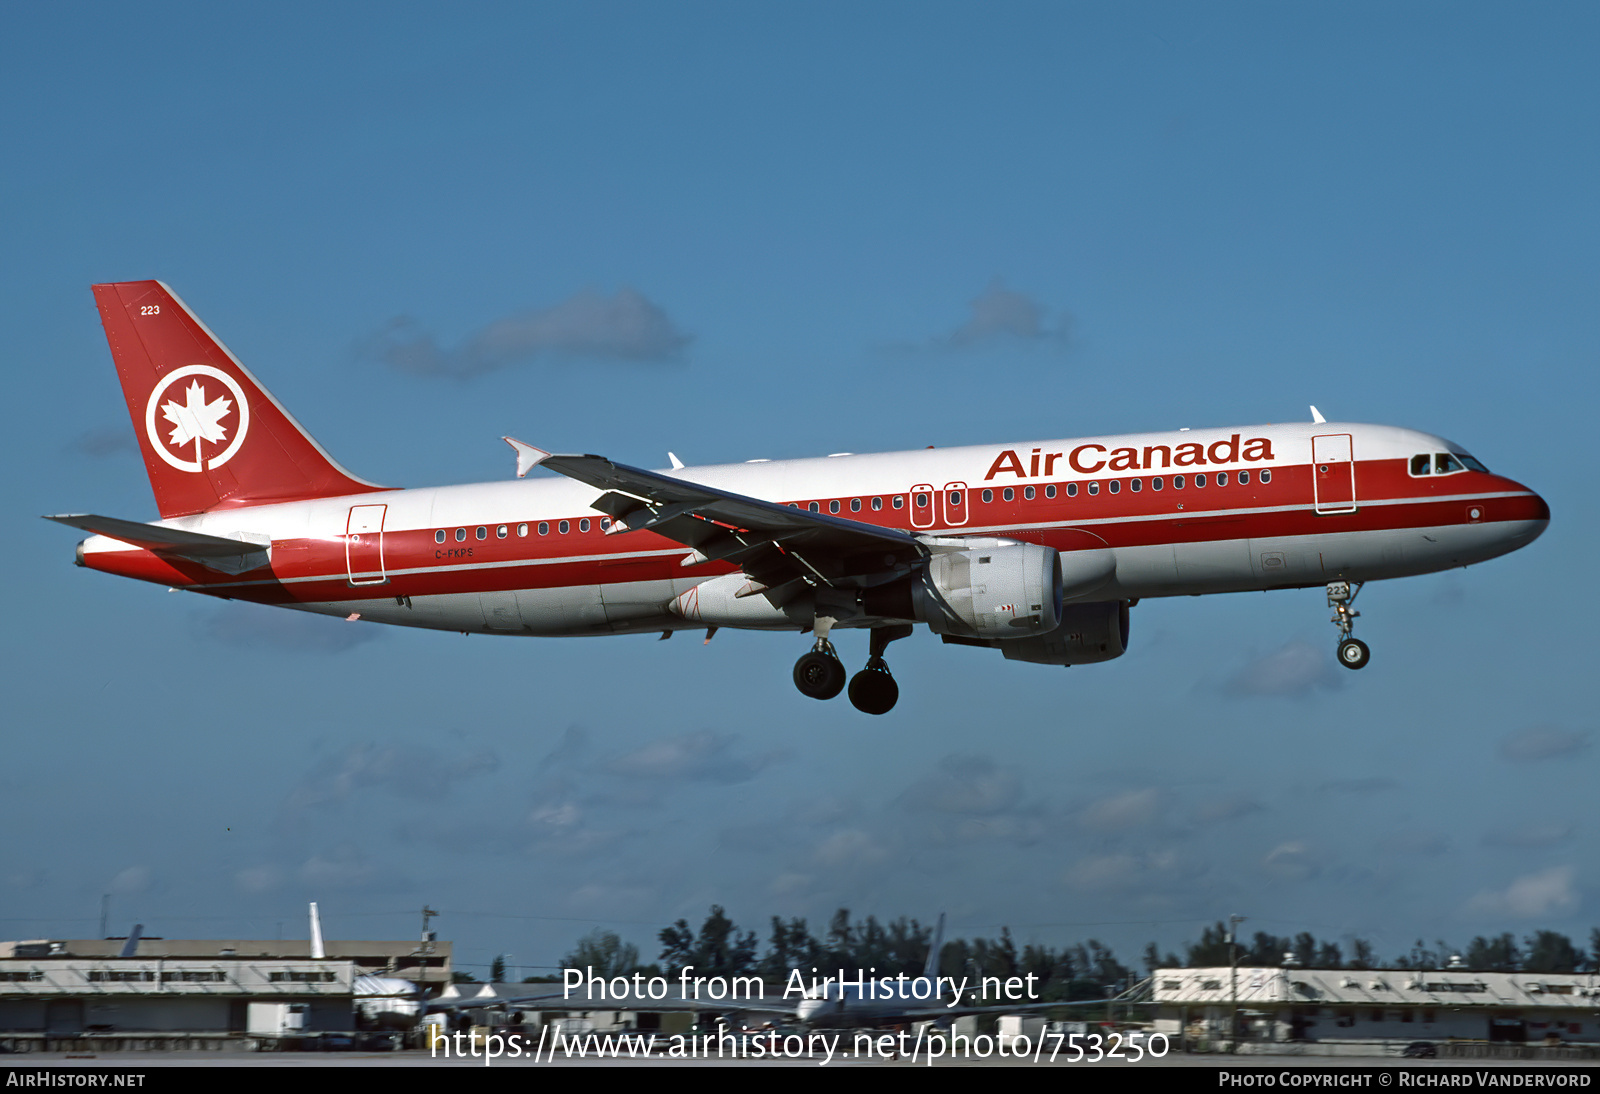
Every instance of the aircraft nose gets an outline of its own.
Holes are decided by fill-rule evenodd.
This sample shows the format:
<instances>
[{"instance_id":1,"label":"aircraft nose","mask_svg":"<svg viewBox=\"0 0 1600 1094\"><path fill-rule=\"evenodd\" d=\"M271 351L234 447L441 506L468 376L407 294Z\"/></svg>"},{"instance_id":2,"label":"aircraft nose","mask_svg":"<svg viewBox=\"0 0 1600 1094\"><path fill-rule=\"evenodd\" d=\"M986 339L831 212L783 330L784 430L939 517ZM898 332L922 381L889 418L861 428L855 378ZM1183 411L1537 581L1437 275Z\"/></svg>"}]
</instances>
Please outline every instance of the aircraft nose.
<instances>
[{"instance_id":1,"label":"aircraft nose","mask_svg":"<svg viewBox=\"0 0 1600 1094\"><path fill-rule=\"evenodd\" d=\"M1513 484L1514 488L1527 491L1524 496L1512 499L1514 509L1510 519L1505 525L1507 549L1516 550L1536 540L1547 528L1551 518L1551 511L1548 502L1539 494L1519 484Z\"/></svg>"}]
</instances>

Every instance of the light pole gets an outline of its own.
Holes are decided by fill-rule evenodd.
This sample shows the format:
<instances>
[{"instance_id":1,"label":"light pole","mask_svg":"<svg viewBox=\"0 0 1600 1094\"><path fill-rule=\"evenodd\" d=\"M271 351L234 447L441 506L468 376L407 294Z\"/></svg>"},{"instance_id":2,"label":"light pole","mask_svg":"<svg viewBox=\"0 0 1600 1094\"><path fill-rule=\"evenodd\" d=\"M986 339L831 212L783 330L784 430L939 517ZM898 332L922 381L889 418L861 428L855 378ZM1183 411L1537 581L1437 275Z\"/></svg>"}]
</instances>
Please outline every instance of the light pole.
<instances>
[{"instance_id":1,"label":"light pole","mask_svg":"<svg viewBox=\"0 0 1600 1094\"><path fill-rule=\"evenodd\" d=\"M1237 978L1238 953L1237 948L1237 926L1247 918L1236 915L1230 915L1229 945L1230 951L1230 982L1231 1010L1229 1040L1229 1053L1236 1053L1237 1046L1239 1007L1238 1003Z\"/></svg>"}]
</instances>

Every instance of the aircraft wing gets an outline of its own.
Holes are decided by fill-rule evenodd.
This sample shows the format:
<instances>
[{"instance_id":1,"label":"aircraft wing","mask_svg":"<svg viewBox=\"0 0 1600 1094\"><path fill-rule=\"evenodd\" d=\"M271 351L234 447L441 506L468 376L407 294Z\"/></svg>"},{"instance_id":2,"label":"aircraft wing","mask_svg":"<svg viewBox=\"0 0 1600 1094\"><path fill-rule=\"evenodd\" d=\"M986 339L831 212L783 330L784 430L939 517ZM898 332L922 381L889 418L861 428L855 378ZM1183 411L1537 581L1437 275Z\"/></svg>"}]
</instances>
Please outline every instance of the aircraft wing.
<instances>
[{"instance_id":1,"label":"aircraft wing","mask_svg":"<svg viewBox=\"0 0 1600 1094\"><path fill-rule=\"evenodd\" d=\"M595 455L541 454L536 463L605 492L593 505L614 520L607 534L647 529L694 550L693 561L728 561L765 586L768 598L778 605L816 585L851 588L875 585L902 576L927 554L926 548L910 533L735 494L679 478L629 466Z\"/></svg>"}]
</instances>

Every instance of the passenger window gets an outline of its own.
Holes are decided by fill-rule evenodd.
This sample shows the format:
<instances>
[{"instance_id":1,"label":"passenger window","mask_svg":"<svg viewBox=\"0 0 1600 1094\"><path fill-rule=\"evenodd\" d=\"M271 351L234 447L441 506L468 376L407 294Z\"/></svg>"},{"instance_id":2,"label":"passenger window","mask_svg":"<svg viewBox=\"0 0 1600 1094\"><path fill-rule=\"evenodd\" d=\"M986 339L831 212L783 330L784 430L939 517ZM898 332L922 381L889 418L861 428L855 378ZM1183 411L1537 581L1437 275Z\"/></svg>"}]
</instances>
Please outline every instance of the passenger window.
<instances>
[{"instance_id":1,"label":"passenger window","mask_svg":"<svg viewBox=\"0 0 1600 1094\"><path fill-rule=\"evenodd\" d=\"M861 500L857 497L856 499L852 499L850 508L852 512L859 512L862 507Z\"/></svg>"},{"instance_id":2,"label":"passenger window","mask_svg":"<svg viewBox=\"0 0 1600 1094\"><path fill-rule=\"evenodd\" d=\"M436 543L442 544L446 542L446 534L443 529L436 531L435 539Z\"/></svg>"},{"instance_id":3,"label":"passenger window","mask_svg":"<svg viewBox=\"0 0 1600 1094\"><path fill-rule=\"evenodd\" d=\"M904 500L903 496L895 495L893 498L893 508L897 510L903 508Z\"/></svg>"},{"instance_id":4,"label":"passenger window","mask_svg":"<svg viewBox=\"0 0 1600 1094\"><path fill-rule=\"evenodd\" d=\"M1247 469L1238 473L1238 481L1240 485L1248 485L1250 481L1250 473Z\"/></svg>"},{"instance_id":5,"label":"passenger window","mask_svg":"<svg viewBox=\"0 0 1600 1094\"><path fill-rule=\"evenodd\" d=\"M991 489L984 489L981 494L981 498L984 503L991 503L993 500L993 493Z\"/></svg>"},{"instance_id":6,"label":"passenger window","mask_svg":"<svg viewBox=\"0 0 1600 1094\"><path fill-rule=\"evenodd\" d=\"M1142 489L1142 480L1137 478L1130 481L1130 490L1133 492L1140 492Z\"/></svg>"},{"instance_id":7,"label":"passenger window","mask_svg":"<svg viewBox=\"0 0 1600 1094\"><path fill-rule=\"evenodd\" d=\"M549 530L549 526L548 522L539 522L537 528L538 535L543 536L548 534Z\"/></svg>"},{"instance_id":8,"label":"passenger window","mask_svg":"<svg viewBox=\"0 0 1600 1094\"><path fill-rule=\"evenodd\" d=\"M1259 481L1264 484L1271 482L1271 473L1270 469L1262 469L1259 474Z\"/></svg>"},{"instance_id":9,"label":"passenger window","mask_svg":"<svg viewBox=\"0 0 1600 1094\"><path fill-rule=\"evenodd\" d=\"M1185 486L1185 476L1181 475L1175 475L1173 478L1173 485L1174 489L1183 489Z\"/></svg>"},{"instance_id":10,"label":"passenger window","mask_svg":"<svg viewBox=\"0 0 1600 1094\"><path fill-rule=\"evenodd\" d=\"M529 527L527 523L519 523L517 530L518 537L526 537L528 534Z\"/></svg>"},{"instance_id":11,"label":"passenger window","mask_svg":"<svg viewBox=\"0 0 1600 1094\"><path fill-rule=\"evenodd\" d=\"M567 534L570 530L570 522L567 520L561 520L558 524L558 530L560 534Z\"/></svg>"},{"instance_id":12,"label":"passenger window","mask_svg":"<svg viewBox=\"0 0 1600 1094\"><path fill-rule=\"evenodd\" d=\"M591 527L591 523L589 518L584 518L579 521L579 532L589 532Z\"/></svg>"},{"instance_id":13,"label":"passenger window","mask_svg":"<svg viewBox=\"0 0 1600 1094\"><path fill-rule=\"evenodd\" d=\"M1076 497L1078 493L1078 485L1075 483L1068 483L1066 487L1066 492L1068 497Z\"/></svg>"},{"instance_id":14,"label":"passenger window","mask_svg":"<svg viewBox=\"0 0 1600 1094\"><path fill-rule=\"evenodd\" d=\"M1152 482L1152 490L1157 491L1161 491L1164 487L1164 479L1161 477L1153 477Z\"/></svg>"},{"instance_id":15,"label":"passenger window","mask_svg":"<svg viewBox=\"0 0 1600 1094\"><path fill-rule=\"evenodd\" d=\"M1008 487L1003 490L1003 500L1007 502L1011 502L1015 500L1015 492L1013 488Z\"/></svg>"},{"instance_id":16,"label":"passenger window","mask_svg":"<svg viewBox=\"0 0 1600 1094\"><path fill-rule=\"evenodd\" d=\"M1099 492L1099 483L1095 481L1091 481L1087 487L1089 495L1097 495Z\"/></svg>"},{"instance_id":17,"label":"passenger window","mask_svg":"<svg viewBox=\"0 0 1600 1094\"><path fill-rule=\"evenodd\" d=\"M871 501L871 509L874 511L880 511L883 507L881 497L874 497Z\"/></svg>"},{"instance_id":18,"label":"passenger window","mask_svg":"<svg viewBox=\"0 0 1600 1094\"><path fill-rule=\"evenodd\" d=\"M1221 472L1216 475L1217 481L1217 485L1222 486L1228 485L1229 477L1228 472Z\"/></svg>"},{"instance_id":19,"label":"passenger window","mask_svg":"<svg viewBox=\"0 0 1600 1094\"><path fill-rule=\"evenodd\" d=\"M948 504L952 507L958 507L962 505L962 493L958 491L950 491L948 498Z\"/></svg>"},{"instance_id":20,"label":"passenger window","mask_svg":"<svg viewBox=\"0 0 1600 1094\"><path fill-rule=\"evenodd\" d=\"M917 493L914 497L914 503L916 508L924 508L928 506L929 502L929 496L924 493Z\"/></svg>"},{"instance_id":21,"label":"passenger window","mask_svg":"<svg viewBox=\"0 0 1600 1094\"><path fill-rule=\"evenodd\" d=\"M508 533L508 527L505 525L499 525L496 533L497 537L502 539L507 537Z\"/></svg>"},{"instance_id":22,"label":"passenger window","mask_svg":"<svg viewBox=\"0 0 1600 1094\"><path fill-rule=\"evenodd\" d=\"M809 502L807 507L808 511L815 513L820 512L819 502Z\"/></svg>"},{"instance_id":23,"label":"passenger window","mask_svg":"<svg viewBox=\"0 0 1600 1094\"><path fill-rule=\"evenodd\" d=\"M600 530L605 531L611 527L611 518L602 518L600 521Z\"/></svg>"},{"instance_id":24,"label":"passenger window","mask_svg":"<svg viewBox=\"0 0 1600 1094\"><path fill-rule=\"evenodd\" d=\"M1024 487L1024 500L1034 500L1035 496L1035 487L1031 486Z\"/></svg>"},{"instance_id":25,"label":"passenger window","mask_svg":"<svg viewBox=\"0 0 1600 1094\"><path fill-rule=\"evenodd\" d=\"M487 528L484 526L479 526L476 530L476 538L481 541L487 539Z\"/></svg>"},{"instance_id":26,"label":"passenger window","mask_svg":"<svg viewBox=\"0 0 1600 1094\"><path fill-rule=\"evenodd\" d=\"M1045 494L1048 499L1054 499L1057 495L1057 487L1053 484L1048 484L1045 489Z\"/></svg>"},{"instance_id":27,"label":"passenger window","mask_svg":"<svg viewBox=\"0 0 1600 1094\"><path fill-rule=\"evenodd\" d=\"M465 541L467 533L465 528L459 528L456 530L455 537L457 542L461 542Z\"/></svg>"},{"instance_id":28,"label":"passenger window","mask_svg":"<svg viewBox=\"0 0 1600 1094\"><path fill-rule=\"evenodd\" d=\"M1115 494L1120 492L1120 480L1111 480L1109 483L1109 492Z\"/></svg>"},{"instance_id":29,"label":"passenger window","mask_svg":"<svg viewBox=\"0 0 1600 1094\"><path fill-rule=\"evenodd\" d=\"M837 514L840 510L840 502L837 500L833 500L829 502L829 510L830 514Z\"/></svg>"}]
</instances>

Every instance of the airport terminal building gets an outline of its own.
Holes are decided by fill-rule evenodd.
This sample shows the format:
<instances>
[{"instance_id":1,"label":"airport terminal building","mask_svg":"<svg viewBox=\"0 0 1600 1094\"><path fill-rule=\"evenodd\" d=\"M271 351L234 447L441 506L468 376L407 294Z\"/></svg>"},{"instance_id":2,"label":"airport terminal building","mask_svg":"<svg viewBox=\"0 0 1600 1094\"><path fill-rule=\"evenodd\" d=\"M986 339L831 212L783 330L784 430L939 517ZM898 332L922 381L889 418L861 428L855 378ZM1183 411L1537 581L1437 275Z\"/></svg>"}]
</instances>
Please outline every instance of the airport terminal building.
<instances>
[{"instance_id":1,"label":"airport terminal building","mask_svg":"<svg viewBox=\"0 0 1600 1094\"><path fill-rule=\"evenodd\" d=\"M425 948L412 941L328 941L322 958L313 958L309 941L217 940L176 940L139 938L132 956L123 956L124 939L42 940L0 943L0 1045L24 1051L78 1039L127 1042L123 1047L171 1047L173 1042L251 1037L271 1039L358 1029L357 1003L368 992L408 981L423 989L440 990L450 979L450 943L432 941Z\"/></svg>"},{"instance_id":2,"label":"airport terminal building","mask_svg":"<svg viewBox=\"0 0 1600 1094\"><path fill-rule=\"evenodd\" d=\"M1588 973L1476 972L1458 968L1435 970L1323 970L1295 967L1218 967L1158 969L1152 978L1157 1030L1176 1040L1183 1034L1196 1047L1227 1042L1230 1018L1237 1005L1241 1050L1252 1044L1314 1043L1407 1044L1422 1041L1600 1045L1600 975Z\"/></svg>"}]
</instances>

